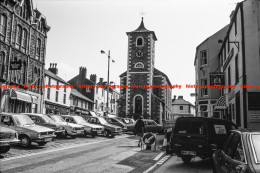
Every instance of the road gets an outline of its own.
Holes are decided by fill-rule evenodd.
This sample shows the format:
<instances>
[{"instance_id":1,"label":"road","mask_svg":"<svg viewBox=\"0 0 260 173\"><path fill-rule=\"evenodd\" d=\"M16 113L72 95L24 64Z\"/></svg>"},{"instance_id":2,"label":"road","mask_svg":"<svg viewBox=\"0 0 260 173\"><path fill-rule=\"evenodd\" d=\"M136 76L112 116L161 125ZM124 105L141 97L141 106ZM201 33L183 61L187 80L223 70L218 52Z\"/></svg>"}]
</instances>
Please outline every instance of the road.
<instances>
[{"instance_id":1,"label":"road","mask_svg":"<svg viewBox=\"0 0 260 173\"><path fill-rule=\"evenodd\" d=\"M127 172L138 173L144 171L157 162L153 160L161 151L154 152L152 151L140 151L140 149L137 145L137 138L126 134L112 138L96 137L95 139L89 138L63 139L57 139L49 143L45 147L41 147L34 145L26 150L18 146L14 147L7 154L0 156L0 172L10 173L13 172L36 173L46 172L65 173L75 172L79 173L83 172L92 173L123 173Z\"/></svg>"},{"instance_id":2,"label":"road","mask_svg":"<svg viewBox=\"0 0 260 173\"><path fill-rule=\"evenodd\" d=\"M202 160L198 158L193 159L190 164L184 164L182 160L176 156L173 156L168 160L166 162L153 172L154 173L173 173L171 172L178 173L212 173L212 161L210 160Z\"/></svg>"}]
</instances>

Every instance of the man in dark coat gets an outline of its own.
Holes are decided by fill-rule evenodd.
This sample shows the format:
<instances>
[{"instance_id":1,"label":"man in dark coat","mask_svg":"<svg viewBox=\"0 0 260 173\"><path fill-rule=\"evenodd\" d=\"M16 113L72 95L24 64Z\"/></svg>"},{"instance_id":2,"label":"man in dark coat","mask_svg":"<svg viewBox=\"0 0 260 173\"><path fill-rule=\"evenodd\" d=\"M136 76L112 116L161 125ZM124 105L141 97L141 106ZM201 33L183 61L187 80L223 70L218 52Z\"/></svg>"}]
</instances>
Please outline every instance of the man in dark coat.
<instances>
[{"instance_id":1,"label":"man in dark coat","mask_svg":"<svg viewBox=\"0 0 260 173\"><path fill-rule=\"evenodd\" d=\"M140 137L139 140L138 145L139 147L143 136L143 135L146 131L145 123L144 123L142 115L141 117L140 115L135 125L134 131L136 135Z\"/></svg>"}]
</instances>

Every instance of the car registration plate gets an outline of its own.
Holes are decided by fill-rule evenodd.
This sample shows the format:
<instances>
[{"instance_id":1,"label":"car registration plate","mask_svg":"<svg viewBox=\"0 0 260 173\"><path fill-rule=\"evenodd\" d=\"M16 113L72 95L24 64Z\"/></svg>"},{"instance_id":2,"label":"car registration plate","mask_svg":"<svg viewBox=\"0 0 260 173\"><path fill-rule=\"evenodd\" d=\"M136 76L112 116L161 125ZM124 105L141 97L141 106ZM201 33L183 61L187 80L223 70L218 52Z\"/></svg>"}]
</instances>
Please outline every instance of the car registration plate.
<instances>
[{"instance_id":1,"label":"car registration plate","mask_svg":"<svg viewBox=\"0 0 260 173\"><path fill-rule=\"evenodd\" d=\"M195 156L196 154L196 152L194 151L186 151L182 150L181 153L183 155L190 155Z\"/></svg>"},{"instance_id":2,"label":"car registration plate","mask_svg":"<svg viewBox=\"0 0 260 173\"><path fill-rule=\"evenodd\" d=\"M52 140L52 138L45 138L45 142L48 142Z\"/></svg>"},{"instance_id":3,"label":"car registration plate","mask_svg":"<svg viewBox=\"0 0 260 173\"><path fill-rule=\"evenodd\" d=\"M9 146L10 144L10 142L0 142L0 146Z\"/></svg>"}]
</instances>

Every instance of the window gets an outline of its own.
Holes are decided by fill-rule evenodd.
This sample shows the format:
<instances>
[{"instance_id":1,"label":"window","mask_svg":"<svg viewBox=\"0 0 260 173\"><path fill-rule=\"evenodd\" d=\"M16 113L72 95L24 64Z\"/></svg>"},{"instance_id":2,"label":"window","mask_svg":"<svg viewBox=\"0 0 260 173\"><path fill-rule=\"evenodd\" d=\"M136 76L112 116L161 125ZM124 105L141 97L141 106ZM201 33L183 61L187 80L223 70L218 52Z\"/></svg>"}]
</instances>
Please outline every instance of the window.
<instances>
[{"instance_id":1,"label":"window","mask_svg":"<svg viewBox=\"0 0 260 173\"><path fill-rule=\"evenodd\" d=\"M239 81L239 73L238 60L238 55L236 55L235 62L235 75L236 83L240 82Z\"/></svg>"},{"instance_id":2,"label":"window","mask_svg":"<svg viewBox=\"0 0 260 173\"><path fill-rule=\"evenodd\" d=\"M16 48L18 48L19 49L21 44L22 36L22 28L20 25L17 27L16 38Z\"/></svg>"},{"instance_id":3,"label":"window","mask_svg":"<svg viewBox=\"0 0 260 173\"><path fill-rule=\"evenodd\" d=\"M55 101L58 102L58 96L59 92L57 90L56 93Z\"/></svg>"},{"instance_id":4,"label":"window","mask_svg":"<svg viewBox=\"0 0 260 173\"><path fill-rule=\"evenodd\" d=\"M50 99L50 88L48 88L47 91L47 99Z\"/></svg>"},{"instance_id":5,"label":"window","mask_svg":"<svg viewBox=\"0 0 260 173\"><path fill-rule=\"evenodd\" d=\"M24 84L26 83L26 70L27 72L26 67L26 62L24 62L22 63L21 72L21 83Z\"/></svg>"},{"instance_id":6,"label":"window","mask_svg":"<svg viewBox=\"0 0 260 173\"><path fill-rule=\"evenodd\" d=\"M95 107L96 110L98 106L98 100L96 100Z\"/></svg>"},{"instance_id":7,"label":"window","mask_svg":"<svg viewBox=\"0 0 260 173\"><path fill-rule=\"evenodd\" d=\"M144 68L144 64L140 62L139 62L135 64L134 68Z\"/></svg>"},{"instance_id":8,"label":"window","mask_svg":"<svg viewBox=\"0 0 260 173\"><path fill-rule=\"evenodd\" d=\"M206 88L202 88L201 90L201 94L202 98L203 96L207 96L208 94L208 89ZM201 79L201 84L202 86L206 86L207 84L207 79Z\"/></svg>"},{"instance_id":9,"label":"window","mask_svg":"<svg viewBox=\"0 0 260 173\"><path fill-rule=\"evenodd\" d=\"M228 85L231 85L231 74L230 65L228 68ZM229 87L228 89L229 93L231 91L231 87Z\"/></svg>"},{"instance_id":10,"label":"window","mask_svg":"<svg viewBox=\"0 0 260 173\"><path fill-rule=\"evenodd\" d=\"M41 39L39 38L37 39L36 48L36 56L38 60L40 60L40 56L41 46Z\"/></svg>"},{"instance_id":11,"label":"window","mask_svg":"<svg viewBox=\"0 0 260 173\"><path fill-rule=\"evenodd\" d=\"M143 42L144 42L142 37L138 37L136 41L136 46L139 47L143 46Z\"/></svg>"},{"instance_id":12,"label":"window","mask_svg":"<svg viewBox=\"0 0 260 173\"><path fill-rule=\"evenodd\" d=\"M59 86L58 88L59 84L59 81L57 81L56 86L56 90L59 90Z\"/></svg>"},{"instance_id":13,"label":"window","mask_svg":"<svg viewBox=\"0 0 260 173\"><path fill-rule=\"evenodd\" d=\"M66 94L66 88L65 86L64 91Z\"/></svg>"},{"instance_id":14,"label":"window","mask_svg":"<svg viewBox=\"0 0 260 173\"><path fill-rule=\"evenodd\" d=\"M24 51L26 51L27 41L27 30L24 29L23 31L22 40L22 51L26 52Z\"/></svg>"},{"instance_id":15,"label":"window","mask_svg":"<svg viewBox=\"0 0 260 173\"><path fill-rule=\"evenodd\" d=\"M251 136L252 142L252 148L254 148L254 152L256 157L256 160L259 164L260 160L260 148L258 147L260 144L260 135L258 134L252 134L252 138Z\"/></svg>"},{"instance_id":16,"label":"window","mask_svg":"<svg viewBox=\"0 0 260 173\"><path fill-rule=\"evenodd\" d=\"M183 106L180 106L180 110L183 110Z\"/></svg>"},{"instance_id":17,"label":"window","mask_svg":"<svg viewBox=\"0 0 260 173\"><path fill-rule=\"evenodd\" d=\"M64 94L63 101L64 104L66 104L66 94Z\"/></svg>"},{"instance_id":18,"label":"window","mask_svg":"<svg viewBox=\"0 0 260 173\"><path fill-rule=\"evenodd\" d=\"M200 54L201 62L201 66L206 65L207 65L207 51L205 50L203 51L201 51Z\"/></svg>"},{"instance_id":19,"label":"window","mask_svg":"<svg viewBox=\"0 0 260 173\"><path fill-rule=\"evenodd\" d=\"M5 40L4 39L6 35L7 21L7 17L6 16L2 14L0 17L0 32L1 40Z\"/></svg>"},{"instance_id":20,"label":"window","mask_svg":"<svg viewBox=\"0 0 260 173\"><path fill-rule=\"evenodd\" d=\"M4 76L4 72L5 68L4 70L5 64L5 56L4 52L0 52L0 78L3 78Z\"/></svg>"}]
</instances>

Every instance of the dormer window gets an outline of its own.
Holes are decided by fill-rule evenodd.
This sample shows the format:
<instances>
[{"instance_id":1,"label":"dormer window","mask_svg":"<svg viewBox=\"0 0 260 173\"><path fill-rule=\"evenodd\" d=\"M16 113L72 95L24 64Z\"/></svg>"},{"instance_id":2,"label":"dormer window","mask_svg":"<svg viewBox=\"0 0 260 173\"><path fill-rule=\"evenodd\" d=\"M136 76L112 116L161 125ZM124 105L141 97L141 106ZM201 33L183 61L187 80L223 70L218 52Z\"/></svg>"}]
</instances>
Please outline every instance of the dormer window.
<instances>
[{"instance_id":1,"label":"dormer window","mask_svg":"<svg viewBox=\"0 0 260 173\"><path fill-rule=\"evenodd\" d=\"M144 41L142 37L138 37L136 40L136 46L138 47L142 47L144 45Z\"/></svg>"}]
</instances>

